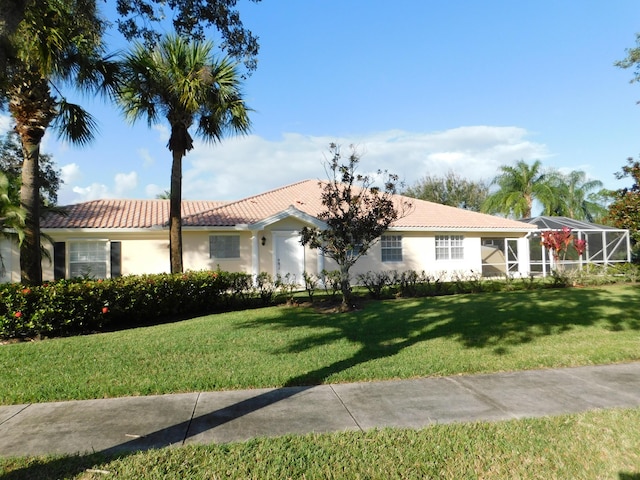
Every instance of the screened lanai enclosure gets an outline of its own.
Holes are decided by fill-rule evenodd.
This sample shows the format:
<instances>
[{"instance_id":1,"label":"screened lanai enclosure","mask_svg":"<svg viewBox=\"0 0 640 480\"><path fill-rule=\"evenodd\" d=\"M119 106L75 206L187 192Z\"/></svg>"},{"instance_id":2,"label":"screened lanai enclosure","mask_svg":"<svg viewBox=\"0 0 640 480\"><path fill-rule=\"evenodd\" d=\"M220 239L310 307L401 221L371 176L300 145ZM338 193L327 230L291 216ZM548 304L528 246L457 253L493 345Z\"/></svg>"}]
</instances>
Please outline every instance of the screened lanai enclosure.
<instances>
[{"instance_id":1,"label":"screened lanai enclosure","mask_svg":"<svg viewBox=\"0 0 640 480\"><path fill-rule=\"evenodd\" d=\"M621 229L572 219L566 217L540 216L522 220L524 222L536 225L539 229L529 236L530 250L530 263L531 273L546 275L550 273L554 267L554 260L552 254L541 245L541 232L551 230L561 230L565 227L570 228L575 238L586 241L586 248L583 254L579 256L574 248L568 248L565 256L559 260L563 267L569 269L575 269L587 264L604 265L612 265L618 263L631 262L631 250L630 239L628 230Z\"/></svg>"},{"instance_id":2,"label":"screened lanai enclosure","mask_svg":"<svg viewBox=\"0 0 640 480\"><path fill-rule=\"evenodd\" d=\"M543 231L558 230L568 227L576 239L586 240L586 249L580 257L572 247L559 260L563 268L575 269L587 264L610 265L631 261L631 250L629 232L622 229L580 221L564 217L541 216L522 220L524 222L536 225L537 229L527 235L528 247L522 245L522 239L510 238L482 238L482 275L488 277L508 275L512 277L532 274L546 276L555 268L553 255L541 245L541 235Z\"/></svg>"}]
</instances>

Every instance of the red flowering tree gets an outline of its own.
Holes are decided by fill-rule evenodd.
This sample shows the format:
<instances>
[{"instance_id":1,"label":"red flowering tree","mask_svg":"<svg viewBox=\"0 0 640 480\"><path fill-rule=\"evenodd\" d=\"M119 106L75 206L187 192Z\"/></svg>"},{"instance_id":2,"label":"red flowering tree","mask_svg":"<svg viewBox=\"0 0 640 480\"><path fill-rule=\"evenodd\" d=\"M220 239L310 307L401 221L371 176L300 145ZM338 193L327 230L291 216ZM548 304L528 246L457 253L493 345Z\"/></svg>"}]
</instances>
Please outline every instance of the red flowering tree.
<instances>
[{"instance_id":1,"label":"red flowering tree","mask_svg":"<svg viewBox=\"0 0 640 480\"><path fill-rule=\"evenodd\" d=\"M559 260L564 260L570 247L573 247L578 256L581 256L584 252L586 248L586 240L575 237L572 232L571 229L565 226L560 230L550 230L542 232L541 237L541 243L546 249L551 250L555 263L557 269L560 265Z\"/></svg>"}]
</instances>

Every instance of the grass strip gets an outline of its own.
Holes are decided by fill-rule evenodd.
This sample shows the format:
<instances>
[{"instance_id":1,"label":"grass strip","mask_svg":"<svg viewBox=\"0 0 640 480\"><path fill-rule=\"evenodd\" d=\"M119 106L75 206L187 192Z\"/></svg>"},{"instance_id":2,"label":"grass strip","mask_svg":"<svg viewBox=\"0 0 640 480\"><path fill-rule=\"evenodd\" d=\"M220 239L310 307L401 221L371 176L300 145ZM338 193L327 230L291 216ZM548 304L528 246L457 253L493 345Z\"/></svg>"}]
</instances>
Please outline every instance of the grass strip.
<instances>
[{"instance_id":1,"label":"grass strip","mask_svg":"<svg viewBox=\"0 0 640 480\"><path fill-rule=\"evenodd\" d=\"M634 285L460 295L445 297L373 301L365 304L361 310L346 314L321 312L312 307L275 307L207 316L175 323L101 334L0 346L0 403L7 404L184 392L377 380L477 373L622 362L640 359L640 286Z\"/></svg>"},{"instance_id":2,"label":"grass strip","mask_svg":"<svg viewBox=\"0 0 640 480\"><path fill-rule=\"evenodd\" d=\"M285 479L290 478L321 479L422 479L426 478L451 479L600 479L637 480L640 476L640 409L614 409L553 417L499 422L437 425L419 430L393 429L255 439L247 442L218 445L203 445L161 449L107 458L101 455L14 458L0 459L3 480L24 479L75 479L90 480L114 478L122 479Z\"/></svg>"}]
</instances>

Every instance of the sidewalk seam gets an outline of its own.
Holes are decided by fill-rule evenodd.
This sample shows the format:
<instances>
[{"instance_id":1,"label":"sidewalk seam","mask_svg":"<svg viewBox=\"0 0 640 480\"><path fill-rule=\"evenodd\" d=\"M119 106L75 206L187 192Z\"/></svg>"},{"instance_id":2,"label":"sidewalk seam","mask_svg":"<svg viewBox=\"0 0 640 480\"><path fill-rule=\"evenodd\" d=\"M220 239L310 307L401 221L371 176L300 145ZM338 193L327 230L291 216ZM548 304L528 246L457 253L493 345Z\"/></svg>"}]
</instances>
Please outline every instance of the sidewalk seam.
<instances>
[{"instance_id":1,"label":"sidewalk seam","mask_svg":"<svg viewBox=\"0 0 640 480\"><path fill-rule=\"evenodd\" d=\"M497 401L493 398L487 395L467 384L463 381L459 381L455 378L451 377L443 377L448 381L470 392L477 398L496 408L502 412L509 418L514 419L520 418L512 412L509 408Z\"/></svg>"},{"instance_id":2,"label":"sidewalk seam","mask_svg":"<svg viewBox=\"0 0 640 480\"><path fill-rule=\"evenodd\" d=\"M0 421L0 426L1 426L8 422L23 412L32 405L34 404L30 403L28 404L27 404L21 409L1 422Z\"/></svg>"},{"instance_id":3,"label":"sidewalk seam","mask_svg":"<svg viewBox=\"0 0 640 480\"><path fill-rule=\"evenodd\" d=\"M342 399L338 393L337 393L332 384L329 385L329 386L338 400L339 400L343 407L352 419L355 424L360 431L364 433L364 430Z\"/></svg>"},{"instance_id":4,"label":"sidewalk seam","mask_svg":"<svg viewBox=\"0 0 640 480\"><path fill-rule=\"evenodd\" d=\"M189 438L189 434L192 422L193 422L198 404L200 396L201 396L202 392L198 392L194 404L190 418L186 429L185 430L184 436L181 442L181 446L185 446L187 438Z\"/></svg>"}]
</instances>

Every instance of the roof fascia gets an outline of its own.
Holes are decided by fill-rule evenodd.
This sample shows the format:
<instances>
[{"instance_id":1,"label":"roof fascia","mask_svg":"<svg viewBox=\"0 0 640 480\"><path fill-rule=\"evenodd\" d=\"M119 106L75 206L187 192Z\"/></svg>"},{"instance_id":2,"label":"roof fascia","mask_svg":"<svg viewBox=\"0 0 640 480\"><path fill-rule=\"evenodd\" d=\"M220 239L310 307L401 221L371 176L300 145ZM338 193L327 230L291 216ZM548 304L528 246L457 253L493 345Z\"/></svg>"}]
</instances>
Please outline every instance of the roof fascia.
<instances>
[{"instance_id":1,"label":"roof fascia","mask_svg":"<svg viewBox=\"0 0 640 480\"><path fill-rule=\"evenodd\" d=\"M321 230L326 228L326 223L298 209L291 205L286 209L262 220L254 223L248 226L249 230L262 230L266 227L286 218L294 218L311 225Z\"/></svg>"},{"instance_id":2,"label":"roof fascia","mask_svg":"<svg viewBox=\"0 0 640 480\"><path fill-rule=\"evenodd\" d=\"M395 231L400 232L404 231L421 232L487 232L498 233L502 232L517 233L528 233L537 231L537 228L511 228L489 227L449 227L445 226L437 227L392 227L387 228L388 231Z\"/></svg>"}]
</instances>

